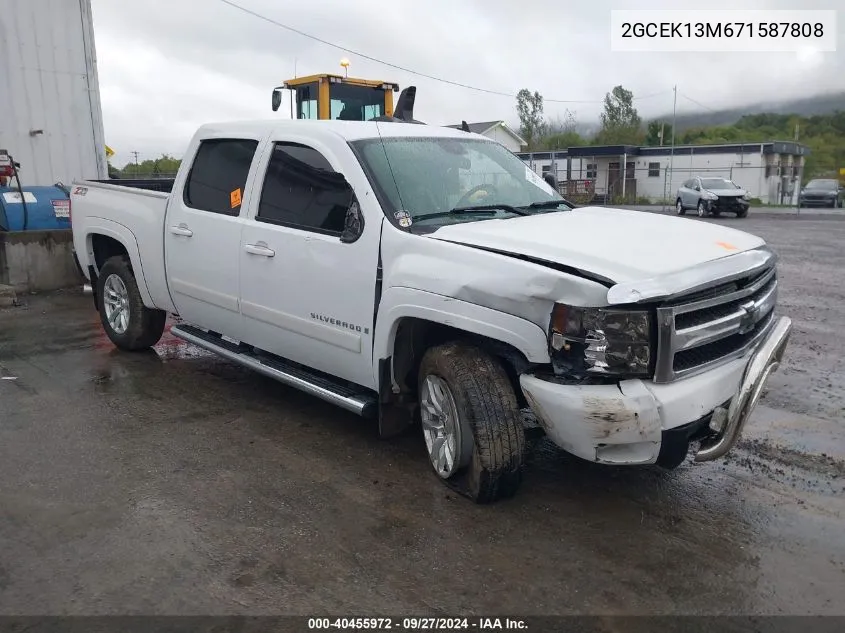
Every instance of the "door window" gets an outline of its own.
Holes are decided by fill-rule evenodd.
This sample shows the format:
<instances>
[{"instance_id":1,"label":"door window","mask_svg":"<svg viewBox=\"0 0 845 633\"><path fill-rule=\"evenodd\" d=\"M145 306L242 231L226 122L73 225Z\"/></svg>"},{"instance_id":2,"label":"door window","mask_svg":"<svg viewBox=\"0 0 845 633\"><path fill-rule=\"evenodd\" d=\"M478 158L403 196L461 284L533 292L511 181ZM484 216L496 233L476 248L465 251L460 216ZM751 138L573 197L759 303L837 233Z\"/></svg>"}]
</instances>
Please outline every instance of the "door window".
<instances>
[{"instance_id":1,"label":"door window","mask_svg":"<svg viewBox=\"0 0 845 633\"><path fill-rule=\"evenodd\" d=\"M186 206L200 210L232 216L239 215L242 198L248 174L258 142L254 140L238 139L209 139L201 142L189 174L183 193L183 199Z\"/></svg>"},{"instance_id":2,"label":"door window","mask_svg":"<svg viewBox=\"0 0 845 633\"><path fill-rule=\"evenodd\" d=\"M296 87L296 97L297 119L318 119L318 105L317 98L319 89L319 85L315 82Z\"/></svg>"},{"instance_id":3,"label":"door window","mask_svg":"<svg viewBox=\"0 0 845 633\"><path fill-rule=\"evenodd\" d=\"M276 143L266 173L256 220L281 225L293 227L320 233L339 235L343 232L347 212L353 200L353 191L345 178L334 170L326 158L318 151L308 146L292 143Z\"/></svg>"}]
</instances>

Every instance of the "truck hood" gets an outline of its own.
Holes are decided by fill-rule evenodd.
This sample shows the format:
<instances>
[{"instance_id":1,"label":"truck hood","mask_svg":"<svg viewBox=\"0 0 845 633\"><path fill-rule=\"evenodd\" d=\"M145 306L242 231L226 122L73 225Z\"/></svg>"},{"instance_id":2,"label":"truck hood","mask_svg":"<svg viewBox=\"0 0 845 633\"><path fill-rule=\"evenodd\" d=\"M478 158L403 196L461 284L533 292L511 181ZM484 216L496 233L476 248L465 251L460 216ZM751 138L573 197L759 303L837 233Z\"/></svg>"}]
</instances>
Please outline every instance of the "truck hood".
<instances>
[{"instance_id":1,"label":"truck hood","mask_svg":"<svg viewBox=\"0 0 845 633\"><path fill-rule=\"evenodd\" d=\"M431 233L427 237L509 254L520 255L576 269L615 283L629 282L671 273L762 246L765 241L751 234L711 223L644 212L600 207L580 207L574 210L505 219L484 220L444 226Z\"/></svg>"}]
</instances>

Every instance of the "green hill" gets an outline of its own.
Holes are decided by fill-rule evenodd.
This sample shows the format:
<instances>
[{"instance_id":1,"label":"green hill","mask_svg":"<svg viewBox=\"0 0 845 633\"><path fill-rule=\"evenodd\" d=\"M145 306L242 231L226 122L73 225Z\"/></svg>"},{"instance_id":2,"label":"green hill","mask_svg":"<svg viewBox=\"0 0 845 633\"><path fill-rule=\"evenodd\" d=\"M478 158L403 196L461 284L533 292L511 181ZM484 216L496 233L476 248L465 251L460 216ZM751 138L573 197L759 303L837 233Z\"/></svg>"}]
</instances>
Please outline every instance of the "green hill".
<instances>
[{"instance_id":1,"label":"green hill","mask_svg":"<svg viewBox=\"0 0 845 633\"><path fill-rule=\"evenodd\" d=\"M822 176L833 176L838 173L839 169L845 167L845 110L839 110L829 114L802 115L794 113L771 113L749 114L742 116L733 124L723 125L690 127L676 135L676 143L683 144L725 143L782 140L797 140L811 149L811 154L806 158L805 179Z\"/></svg>"}]
</instances>

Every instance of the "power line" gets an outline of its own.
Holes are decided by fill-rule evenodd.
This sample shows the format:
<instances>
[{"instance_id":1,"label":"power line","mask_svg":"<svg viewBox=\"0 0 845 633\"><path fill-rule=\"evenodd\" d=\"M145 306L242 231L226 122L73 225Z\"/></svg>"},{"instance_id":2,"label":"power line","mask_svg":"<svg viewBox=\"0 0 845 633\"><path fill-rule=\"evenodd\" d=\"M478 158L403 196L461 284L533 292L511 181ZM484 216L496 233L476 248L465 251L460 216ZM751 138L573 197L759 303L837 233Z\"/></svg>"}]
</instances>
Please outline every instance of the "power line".
<instances>
[{"instance_id":1,"label":"power line","mask_svg":"<svg viewBox=\"0 0 845 633\"><path fill-rule=\"evenodd\" d=\"M512 98L516 98L516 94L479 87L446 79L418 71L374 57L307 33L249 9L230 0L219 0L223 3L259 19L289 31L342 51L410 74L455 86L488 94ZM589 104L602 103L604 100L571 100L544 98L543 102L569 104ZM669 93L669 89L635 98L634 100L646 99Z\"/></svg>"},{"instance_id":2,"label":"power line","mask_svg":"<svg viewBox=\"0 0 845 633\"><path fill-rule=\"evenodd\" d=\"M696 105L712 112L717 112L717 110L701 103L682 93L678 92L679 95Z\"/></svg>"}]
</instances>

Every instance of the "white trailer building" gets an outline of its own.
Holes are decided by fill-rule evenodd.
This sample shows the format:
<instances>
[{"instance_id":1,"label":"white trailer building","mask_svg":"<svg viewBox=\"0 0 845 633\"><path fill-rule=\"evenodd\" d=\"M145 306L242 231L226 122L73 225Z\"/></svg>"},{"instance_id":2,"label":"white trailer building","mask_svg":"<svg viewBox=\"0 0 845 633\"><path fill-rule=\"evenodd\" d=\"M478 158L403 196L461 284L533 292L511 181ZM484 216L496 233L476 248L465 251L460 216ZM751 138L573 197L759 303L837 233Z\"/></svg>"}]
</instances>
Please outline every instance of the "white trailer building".
<instances>
[{"instance_id":1,"label":"white trailer building","mask_svg":"<svg viewBox=\"0 0 845 633\"><path fill-rule=\"evenodd\" d=\"M19 174L23 185L51 185L57 182L70 183L74 178L107 178L107 165L90 0L0 0L0 148L8 151L21 166Z\"/></svg>"},{"instance_id":2,"label":"white trailer building","mask_svg":"<svg viewBox=\"0 0 845 633\"><path fill-rule=\"evenodd\" d=\"M806 158L810 148L793 142L771 141L750 143L710 145L683 145L673 147L613 146L574 147L552 152L519 153L520 157L538 174L555 173L563 191L592 190L598 201L660 201L665 198L672 202L678 188L687 179L697 175L728 178L749 191L750 195L765 204L796 204Z\"/></svg>"}]
</instances>

